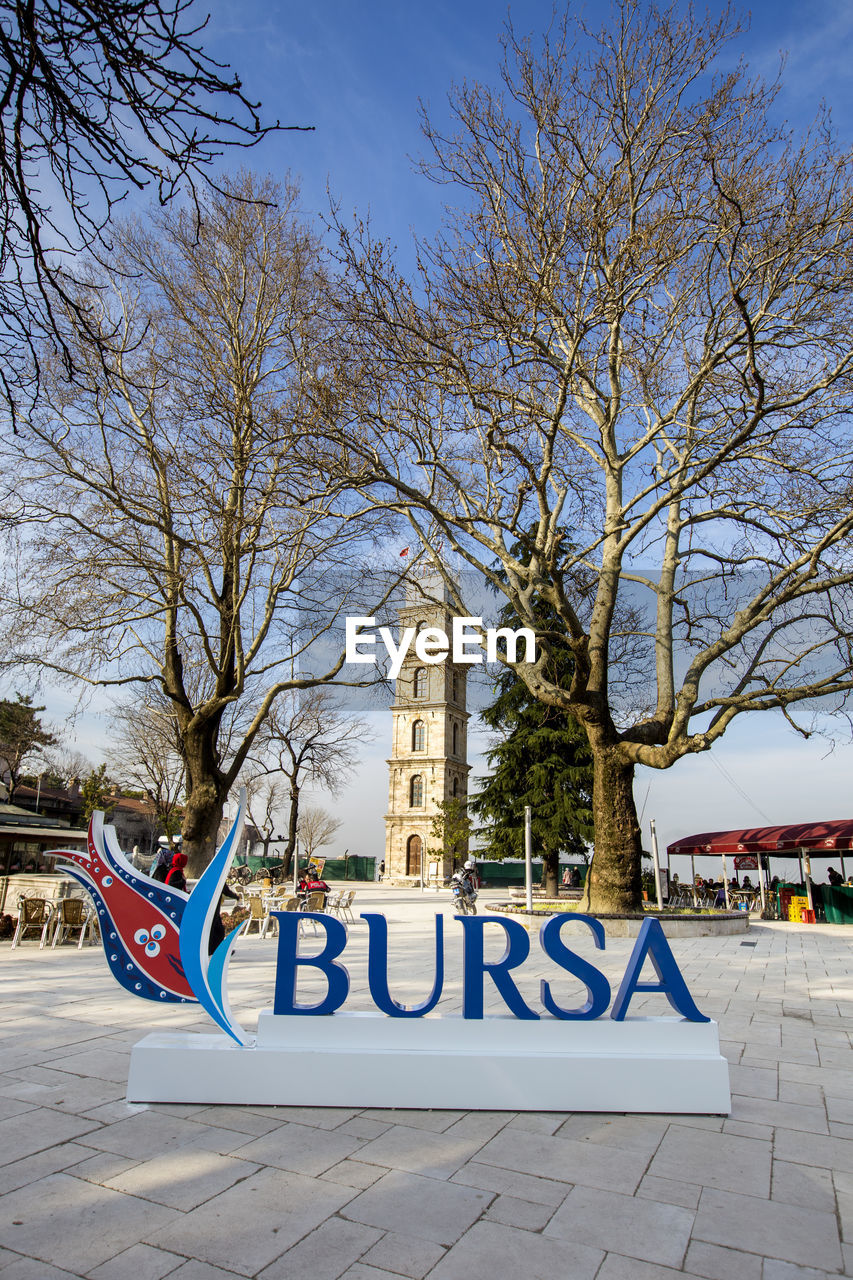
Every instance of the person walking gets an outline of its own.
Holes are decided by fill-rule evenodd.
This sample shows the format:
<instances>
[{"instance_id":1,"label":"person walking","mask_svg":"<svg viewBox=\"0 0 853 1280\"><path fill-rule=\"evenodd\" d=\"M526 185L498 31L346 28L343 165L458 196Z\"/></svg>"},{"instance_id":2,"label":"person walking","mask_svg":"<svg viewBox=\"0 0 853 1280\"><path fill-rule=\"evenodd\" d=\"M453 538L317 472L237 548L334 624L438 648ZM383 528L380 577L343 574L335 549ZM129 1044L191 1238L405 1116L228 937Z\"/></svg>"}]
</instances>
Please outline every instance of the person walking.
<instances>
[{"instance_id":1,"label":"person walking","mask_svg":"<svg viewBox=\"0 0 853 1280\"><path fill-rule=\"evenodd\" d=\"M224 897L234 900L239 900L240 895L232 890L229 886L225 884L214 914L211 923L208 946L209 955L213 954L216 949L225 937L225 927L221 917L221 913Z\"/></svg>"},{"instance_id":2,"label":"person walking","mask_svg":"<svg viewBox=\"0 0 853 1280\"><path fill-rule=\"evenodd\" d=\"M171 868L173 858L176 852L180 852L181 844L181 837L177 836L170 842L164 837L160 838L163 842L159 844L159 849L151 874L152 878L164 883Z\"/></svg>"},{"instance_id":3,"label":"person walking","mask_svg":"<svg viewBox=\"0 0 853 1280\"><path fill-rule=\"evenodd\" d=\"M172 858L171 865L164 882L167 886L182 892L187 892L187 881L183 871L188 861L187 856L179 852L175 852Z\"/></svg>"}]
</instances>

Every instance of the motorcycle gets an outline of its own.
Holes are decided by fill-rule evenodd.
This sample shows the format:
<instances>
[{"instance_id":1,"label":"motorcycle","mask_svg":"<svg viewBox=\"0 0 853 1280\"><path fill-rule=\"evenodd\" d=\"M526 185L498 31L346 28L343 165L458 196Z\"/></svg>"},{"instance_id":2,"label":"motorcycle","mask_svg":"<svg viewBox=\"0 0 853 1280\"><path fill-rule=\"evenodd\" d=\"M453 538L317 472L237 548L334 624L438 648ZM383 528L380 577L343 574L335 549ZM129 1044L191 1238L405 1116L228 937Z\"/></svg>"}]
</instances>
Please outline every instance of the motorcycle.
<instances>
[{"instance_id":1,"label":"motorcycle","mask_svg":"<svg viewBox=\"0 0 853 1280\"><path fill-rule=\"evenodd\" d=\"M469 882L467 886L462 880L455 877L450 881L454 900L454 907L459 914L465 915L469 914L473 915L477 914L476 902L478 895Z\"/></svg>"}]
</instances>

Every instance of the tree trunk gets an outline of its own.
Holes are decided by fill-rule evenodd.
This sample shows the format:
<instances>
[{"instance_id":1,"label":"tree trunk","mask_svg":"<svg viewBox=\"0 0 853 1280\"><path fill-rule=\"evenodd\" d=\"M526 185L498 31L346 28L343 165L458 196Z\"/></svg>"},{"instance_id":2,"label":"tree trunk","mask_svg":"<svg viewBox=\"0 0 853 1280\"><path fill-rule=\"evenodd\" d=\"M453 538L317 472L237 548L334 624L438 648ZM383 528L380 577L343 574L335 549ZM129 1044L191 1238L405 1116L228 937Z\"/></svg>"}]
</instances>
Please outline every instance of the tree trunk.
<instances>
[{"instance_id":1,"label":"tree trunk","mask_svg":"<svg viewBox=\"0 0 853 1280\"><path fill-rule=\"evenodd\" d=\"M290 807L287 843L283 854L284 872L285 879L290 876L296 846L299 799L299 786L292 782L290 794Z\"/></svg>"},{"instance_id":2,"label":"tree trunk","mask_svg":"<svg viewBox=\"0 0 853 1280\"><path fill-rule=\"evenodd\" d=\"M222 818L225 798L214 781L206 779L192 783L187 798L182 826L183 850L188 859L186 874L188 878L198 878L211 861L216 850L217 837Z\"/></svg>"},{"instance_id":3,"label":"tree trunk","mask_svg":"<svg viewBox=\"0 0 853 1280\"><path fill-rule=\"evenodd\" d=\"M593 808L595 832L594 852L581 901L581 908L592 913L642 911L641 869L641 836L633 793L634 766L623 761L614 747L593 746L594 766Z\"/></svg>"},{"instance_id":4,"label":"tree trunk","mask_svg":"<svg viewBox=\"0 0 853 1280\"><path fill-rule=\"evenodd\" d=\"M542 884L546 898L557 898L559 891L559 851L542 851L543 862L542 869Z\"/></svg>"}]
</instances>

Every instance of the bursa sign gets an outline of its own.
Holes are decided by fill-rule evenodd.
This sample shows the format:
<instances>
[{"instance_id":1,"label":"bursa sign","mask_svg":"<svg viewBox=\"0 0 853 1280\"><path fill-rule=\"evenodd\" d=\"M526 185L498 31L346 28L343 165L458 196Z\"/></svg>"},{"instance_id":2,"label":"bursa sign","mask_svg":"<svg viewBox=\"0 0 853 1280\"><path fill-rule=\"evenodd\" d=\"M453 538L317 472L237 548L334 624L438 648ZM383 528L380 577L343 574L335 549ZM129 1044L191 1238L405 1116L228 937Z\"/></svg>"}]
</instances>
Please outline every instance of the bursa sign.
<instances>
[{"instance_id":1,"label":"bursa sign","mask_svg":"<svg viewBox=\"0 0 853 1280\"><path fill-rule=\"evenodd\" d=\"M325 931L325 944L315 956L299 955L300 919L298 912L273 912L279 927L274 1013L281 1016L333 1014L345 1004L350 988L349 972L339 958L347 945L347 929L338 919L319 914L310 915ZM463 1019L483 1019L487 978L493 983L509 1013L521 1020L536 1020L543 1016L524 1000L512 975L528 958L531 946L528 932L519 922L502 916L455 916L463 930ZM648 918L643 924L609 1015L613 1020L623 1021L635 992L661 992L673 1009L689 1022L709 1022L695 1005L658 921ZM597 948L605 949L605 932L599 920L582 914L551 916L539 930L539 944L544 954L565 972L581 980L588 996L582 1004L568 1008L559 1003L548 980L540 980L540 1000L546 1015L565 1020L593 1020L605 1015L611 1003L611 988L606 975L568 947L560 935L565 924L579 920L590 929ZM390 1018L421 1018L433 1011L441 998L444 979L443 916L435 915L435 978L430 996L419 1005L403 1006L391 994L388 971L388 923L382 914L364 913L360 916L368 926L368 987L375 1008ZM325 998L313 1005L301 1004L297 997L298 974L308 968L321 972L327 984ZM506 935L506 951L498 961L485 960L485 929L497 925ZM657 982L642 982L640 976L647 958L657 974Z\"/></svg>"},{"instance_id":2,"label":"bursa sign","mask_svg":"<svg viewBox=\"0 0 853 1280\"><path fill-rule=\"evenodd\" d=\"M541 951L561 972L581 981L586 995L577 1005L566 1004L556 980L541 979L538 1009L524 999L514 977L530 956L531 940L522 924L506 916L455 917L463 931L462 1015L436 1016L445 983L444 917L435 915L432 990L422 1003L408 1006L397 1001L388 963L389 924L382 914L366 912L368 988L374 1011L346 1011L351 979L343 961L349 936L342 921L320 913L273 912L279 928L273 1009L260 1012L257 1035L248 1034L233 1017L227 993L228 967L240 925L208 955L209 930L243 825L244 797L233 828L189 897L141 874L126 861L101 813L92 817L86 853L63 851L71 864L65 869L86 887L95 902L107 961L116 980L133 995L158 1003L199 1003L221 1031L215 1034L153 1033L133 1048L128 1089L129 1101L283 1104L291 1102L294 1073L309 1083L317 1105L513 1109L728 1112L728 1066L720 1055L717 1026L697 1009L658 921L644 921L614 998L606 975L567 945L562 934L569 921L582 921L599 950L606 946L603 925L593 917L573 914L547 918L537 936ZM677 1016L654 1018L627 1016L635 993L662 993ZM299 978L309 970L323 979L324 995L314 1005L299 999ZM323 933L313 955L300 952L301 924L312 918ZM501 932L506 946L500 959L486 958L486 930ZM486 993L490 986L499 995L504 1014L485 1016ZM655 971L655 982L641 979L647 961ZM536 1069L536 1089L529 1090L526 1072ZM565 1093L571 1077L571 1107Z\"/></svg>"}]
</instances>

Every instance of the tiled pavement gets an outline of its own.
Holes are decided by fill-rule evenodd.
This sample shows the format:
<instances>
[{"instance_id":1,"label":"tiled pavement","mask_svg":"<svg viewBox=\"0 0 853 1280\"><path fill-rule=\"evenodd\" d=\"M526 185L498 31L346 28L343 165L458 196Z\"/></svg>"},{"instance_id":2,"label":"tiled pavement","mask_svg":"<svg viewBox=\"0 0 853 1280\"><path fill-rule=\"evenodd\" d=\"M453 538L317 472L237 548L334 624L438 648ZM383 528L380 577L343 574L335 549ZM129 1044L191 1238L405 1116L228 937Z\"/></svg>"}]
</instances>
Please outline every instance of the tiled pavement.
<instances>
[{"instance_id":1,"label":"tiled pavement","mask_svg":"<svg viewBox=\"0 0 853 1280\"><path fill-rule=\"evenodd\" d=\"M279 1280L388 1280L389 1275L436 1280L659 1280L683 1276L722 1280L814 1280L853 1269L853 1080L849 1034L853 1025L853 931L831 926L760 925L741 936L674 941L673 948L700 1008L719 1020L734 1093L731 1117L572 1114L572 1079L566 1079L565 1113L454 1111L452 1078L447 1080L447 1111L326 1110L315 1107L310 1078L292 1080L292 1107L130 1106L123 1101L130 1046L149 1029L208 1028L191 1009L136 1002L114 985L99 949L39 951L36 943L0 948L0 1270L4 1280L205 1280L237 1276ZM391 978L396 998L417 997L431 985L431 931L435 909L451 914L448 901L379 888L358 891L360 907L385 910L391 925ZM271 1003L274 940L241 941L232 967L231 1002L248 1028L259 1007ZM352 927L345 957L354 983L348 1007L367 1007L363 922ZM589 957L618 982L632 943L615 939ZM448 1010L459 1006L458 928L448 921ZM533 1000L543 969L531 957L522 984ZM657 995L632 1003L631 1012L671 1012Z\"/></svg>"}]
</instances>

